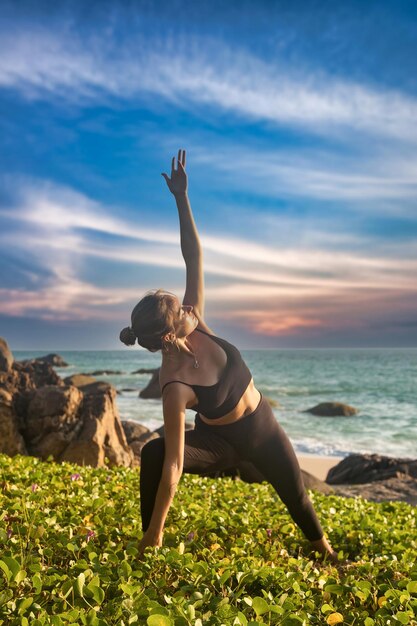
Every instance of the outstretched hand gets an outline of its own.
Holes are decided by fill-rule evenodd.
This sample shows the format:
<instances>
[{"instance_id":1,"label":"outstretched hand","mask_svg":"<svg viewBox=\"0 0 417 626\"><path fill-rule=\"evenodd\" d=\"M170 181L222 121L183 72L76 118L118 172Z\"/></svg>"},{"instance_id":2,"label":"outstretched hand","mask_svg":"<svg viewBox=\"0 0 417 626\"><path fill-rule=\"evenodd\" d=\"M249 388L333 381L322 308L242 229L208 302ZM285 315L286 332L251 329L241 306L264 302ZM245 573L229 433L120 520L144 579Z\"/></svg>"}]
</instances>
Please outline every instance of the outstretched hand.
<instances>
[{"instance_id":1,"label":"outstretched hand","mask_svg":"<svg viewBox=\"0 0 417 626\"><path fill-rule=\"evenodd\" d=\"M177 165L177 170L175 167L175 157L172 158L171 178L166 173L162 173L162 175L165 179L169 189L174 196L186 193L187 192L188 182L187 175L185 171L186 155L185 150L178 150Z\"/></svg>"}]
</instances>

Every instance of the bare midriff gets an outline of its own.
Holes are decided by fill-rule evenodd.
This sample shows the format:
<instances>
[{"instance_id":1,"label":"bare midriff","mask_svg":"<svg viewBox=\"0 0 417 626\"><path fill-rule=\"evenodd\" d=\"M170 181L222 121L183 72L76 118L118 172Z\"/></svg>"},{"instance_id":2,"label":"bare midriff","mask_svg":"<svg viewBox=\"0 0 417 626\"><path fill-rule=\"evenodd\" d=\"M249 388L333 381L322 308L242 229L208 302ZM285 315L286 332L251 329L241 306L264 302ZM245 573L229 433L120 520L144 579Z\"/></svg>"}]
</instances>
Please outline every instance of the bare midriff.
<instances>
[{"instance_id":1,"label":"bare midriff","mask_svg":"<svg viewBox=\"0 0 417 626\"><path fill-rule=\"evenodd\" d=\"M239 401L232 411L218 418L210 419L199 413L201 420L208 425L225 425L233 423L256 410L262 396L255 386L252 378L249 384Z\"/></svg>"}]
</instances>

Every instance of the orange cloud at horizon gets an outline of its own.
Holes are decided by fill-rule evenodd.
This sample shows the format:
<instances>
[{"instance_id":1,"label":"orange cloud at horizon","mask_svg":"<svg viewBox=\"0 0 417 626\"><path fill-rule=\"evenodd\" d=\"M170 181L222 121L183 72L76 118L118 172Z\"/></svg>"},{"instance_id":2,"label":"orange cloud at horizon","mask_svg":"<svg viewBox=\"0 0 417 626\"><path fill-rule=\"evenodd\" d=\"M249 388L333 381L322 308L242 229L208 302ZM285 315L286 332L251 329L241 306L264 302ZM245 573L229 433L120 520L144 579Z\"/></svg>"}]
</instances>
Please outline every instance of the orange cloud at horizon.
<instances>
[{"instance_id":1,"label":"orange cloud at horizon","mask_svg":"<svg viewBox=\"0 0 417 626\"><path fill-rule=\"evenodd\" d=\"M241 325L251 332L258 334L269 336L275 336L292 334L296 334L298 329L316 327L322 327L326 326L326 322L318 319L311 319L297 315L291 315L277 316L277 314L270 311L249 311L244 313L233 315L234 319L239 318Z\"/></svg>"}]
</instances>

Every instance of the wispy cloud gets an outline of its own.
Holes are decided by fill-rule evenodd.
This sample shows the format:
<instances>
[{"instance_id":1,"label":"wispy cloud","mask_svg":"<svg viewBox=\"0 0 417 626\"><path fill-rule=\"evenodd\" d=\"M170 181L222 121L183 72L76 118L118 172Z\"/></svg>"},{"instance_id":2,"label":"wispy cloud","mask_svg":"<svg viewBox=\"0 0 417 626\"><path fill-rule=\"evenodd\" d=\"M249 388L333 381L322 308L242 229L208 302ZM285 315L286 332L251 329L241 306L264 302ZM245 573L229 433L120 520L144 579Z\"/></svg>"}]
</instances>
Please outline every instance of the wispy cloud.
<instances>
[{"instance_id":1,"label":"wispy cloud","mask_svg":"<svg viewBox=\"0 0 417 626\"><path fill-rule=\"evenodd\" d=\"M0 293L0 312L18 316L30 314L46 319L126 319L126 312L142 292L152 287L164 286L181 294L184 267L179 248L178 232L161 230L158 224L150 223L142 230L127 218L114 217L116 211L65 187L20 179L12 186L19 191L14 198L13 209L4 206L0 213L10 224L7 234L0 234L0 242L3 247L11 246L33 261L33 273L38 266L42 271L42 279L30 288L2 289ZM410 311L417 301L416 258L403 258L401 248L392 252L392 257L374 255L367 250L368 240L364 240L364 249L353 252L349 249L329 252L311 247L291 246L278 250L274 247L240 237L226 236L212 232L201 234L205 258L205 271L209 284L206 291L209 312L220 319L230 319L255 333L267 335L291 334L307 328L319 329L324 325L365 324L385 306L394 301L396 310ZM132 288L120 285L112 279L101 281L101 287L83 277L90 258L131 267ZM156 268L160 284L150 285L145 273L136 270L147 265ZM165 284L166 271L174 272L174 281L180 289ZM105 241L100 239L99 234L106 235ZM222 279L222 285L215 285L218 279Z\"/></svg>"},{"instance_id":2,"label":"wispy cloud","mask_svg":"<svg viewBox=\"0 0 417 626\"><path fill-rule=\"evenodd\" d=\"M223 41L190 35L187 43L153 41L146 32L137 32L133 42L129 37L122 45L110 36L82 41L75 31L53 35L38 28L31 31L2 34L0 49L0 85L18 90L28 98L58 98L86 104L108 97L129 101L141 96L156 94L183 108L198 105L208 106L253 120L269 122L303 129L315 134L329 134L350 131L400 139L405 142L416 142L417 101L413 96L390 89L380 89L330 76L320 71L314 74L309 67L308 73L301 68L288 70L285 58L275 58L267 62L254 56L245 49L228 47Z\"/></svg>"}]
</instances>

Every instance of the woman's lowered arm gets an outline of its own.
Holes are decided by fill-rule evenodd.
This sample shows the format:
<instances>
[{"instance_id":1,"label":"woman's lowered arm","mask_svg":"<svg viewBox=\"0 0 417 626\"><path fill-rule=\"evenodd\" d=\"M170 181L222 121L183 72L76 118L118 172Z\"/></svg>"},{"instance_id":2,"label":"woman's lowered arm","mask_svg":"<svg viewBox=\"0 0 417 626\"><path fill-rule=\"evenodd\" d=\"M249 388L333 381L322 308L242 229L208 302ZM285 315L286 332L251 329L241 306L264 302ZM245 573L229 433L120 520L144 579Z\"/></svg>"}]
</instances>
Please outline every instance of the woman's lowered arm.
<instances>
[{"instance_id":1,"label":"woman's lowered arm","mask_svg":"<svg viewBox=\"0 0 417 626\"><path fill-rule=\"evenodd\" d=\"M177 160L178 166L175 170L175 156L172 160L171 179L164 172L163 175L167 183L168 187L175 198L178 210L180 226L181 249L186 266L186 288L183 303L193 305L197 310L202 318L204 314L204 286L203 263L203 255L198 233L193 216L187 193L188 183L187 175L185 171L186 154L184 150L179 150Z\"/></svg>"},{"instance_id":2,"label":"woman's lowered arm","mask_svg":"<svg viewBox=\"0 0 417 626\"><path fill-rule=\"evenodd\" d=\"M144 534L139 546L140 554L148 546L162 546L163 531L167 515L175 495L177 486L183 471L185 424L185 407L188 400L187 394L188 390L178 389L176 385L170 385L163 397L163 402L165 449L165 454L162 472L149 525Z\"/></svg>"}]
</instances>

